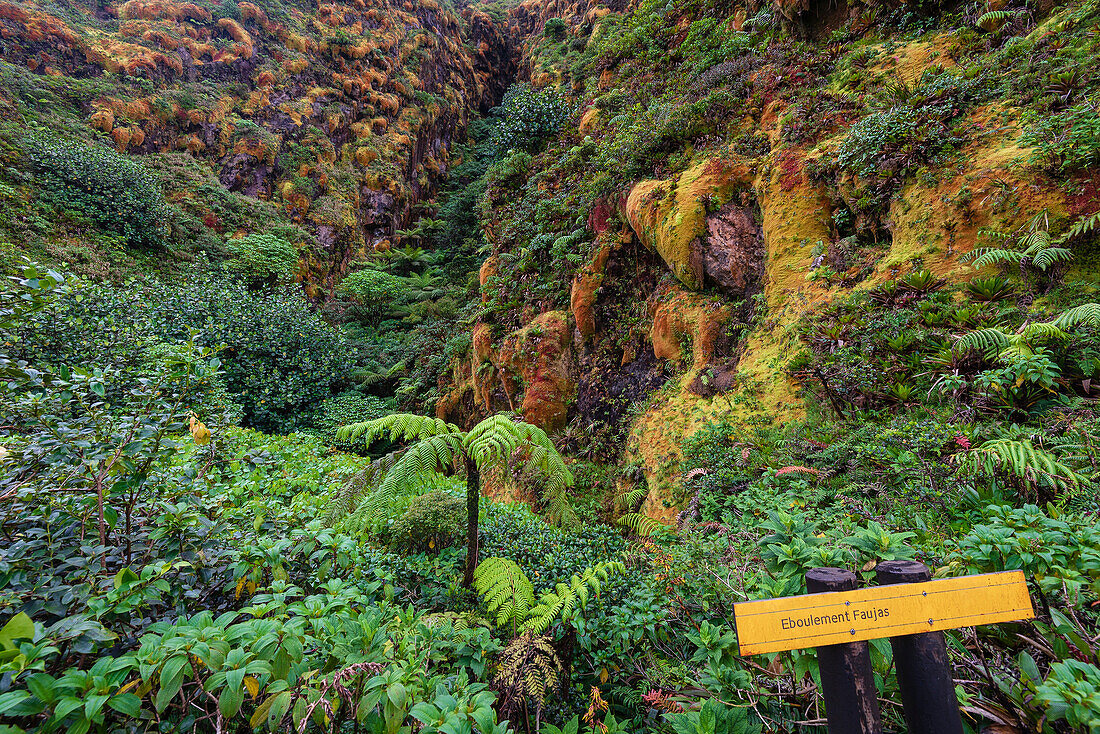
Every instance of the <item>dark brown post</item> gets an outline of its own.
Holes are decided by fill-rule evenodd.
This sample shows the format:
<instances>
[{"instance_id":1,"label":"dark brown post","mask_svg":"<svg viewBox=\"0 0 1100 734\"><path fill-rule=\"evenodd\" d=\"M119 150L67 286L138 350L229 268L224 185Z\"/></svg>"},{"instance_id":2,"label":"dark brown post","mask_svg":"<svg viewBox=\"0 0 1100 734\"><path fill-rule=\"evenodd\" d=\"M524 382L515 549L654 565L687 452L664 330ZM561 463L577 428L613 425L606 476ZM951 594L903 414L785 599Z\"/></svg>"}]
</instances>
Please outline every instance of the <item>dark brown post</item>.
<instances>
[{"instance_id":1,"label":"dark brown post","mask_svg":"<svg viewBox=\"0 0 1100 734\"><path fill-rule=\"evenodd\" d=\"M963 729L950 662L943 632L936 631L890 638L906 721L910 734L963 734ZM915 561L881 561L877 567L877 580L883 585L931 581L931 573L925 565Z\"/></svg>"},{"instance_id":2,"label":"dark brown post","mask_svg":"<svg viewBox=\"0 0 1100 734\"><path fill-rule=\"evenodd\" d=\"M817 653L822 687L825 700L829 734L881 734L882 728L877 693L867 642L854 642L817 647ZM835 568L815 568L806 573L807 588L810 593L845 591L856 589L858 585L857 575L849 571Z\"/></svg>"}]
</instances>

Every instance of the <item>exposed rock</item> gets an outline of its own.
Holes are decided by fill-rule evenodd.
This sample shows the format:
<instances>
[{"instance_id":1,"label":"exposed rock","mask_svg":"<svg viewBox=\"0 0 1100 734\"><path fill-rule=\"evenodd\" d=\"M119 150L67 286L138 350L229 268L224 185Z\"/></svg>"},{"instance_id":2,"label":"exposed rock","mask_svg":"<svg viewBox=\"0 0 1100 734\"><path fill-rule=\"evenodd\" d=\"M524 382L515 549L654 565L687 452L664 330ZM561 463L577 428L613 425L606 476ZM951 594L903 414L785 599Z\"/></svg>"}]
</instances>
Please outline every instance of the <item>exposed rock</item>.
<instances>
[{"instance_id":1,"label":"exposed rock","mask_svg":"<svg viewBox=\"0 0 1100 734\"><path fill-rule=\"evenodd\" d=\"M732 214L730 209L718 217L729 221L709 223L708 211L729 203L738 189L749 197L739 204L745 208L751 200L752 170L748 161L711 159L699 164L672 180L649 180L640 182L632 188L625 206L627 219L641 241L658 252L678 280L692 290L699 290L707 284L708 269L712 271L711 278L720 285L741 280L749 282L748 272L741 273L741 267L762 259L762 254L753 252L754 239L759 251L761 244L759 236L750 237L748 233L758 229L746 221L749 217ZM707 261L712 231L720 237L709 268Z\"/></svg>"}]
</instances>

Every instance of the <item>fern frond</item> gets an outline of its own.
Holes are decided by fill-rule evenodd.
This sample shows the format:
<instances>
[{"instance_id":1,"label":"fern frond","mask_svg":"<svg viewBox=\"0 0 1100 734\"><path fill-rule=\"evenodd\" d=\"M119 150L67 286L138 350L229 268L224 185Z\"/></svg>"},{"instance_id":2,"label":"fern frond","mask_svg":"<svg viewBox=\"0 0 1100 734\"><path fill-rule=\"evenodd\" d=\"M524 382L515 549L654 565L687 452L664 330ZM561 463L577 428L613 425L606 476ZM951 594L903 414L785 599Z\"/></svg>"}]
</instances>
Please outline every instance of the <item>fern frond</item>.
<instances>
[{"instance_id":1,"label":"fern frond","mask_svg":"<svg viewBox=\"0 0 1100 734\"><path fill-rule=\"evenodd\" d=\"M498 671L493 680L493 687L502 693L501 705L505 711L523 710L531 704L540 712L547 696L559 688L565 670L548 636L526 633L511 642L502 652L498 661Z\"/></svg>"},{"instance_id":2,"label":"fern frond","mask_svg":"<svg viewBox=\"0 0 1100 734\"><path fill-rule=\"evenodd\" d=\"M1012 340L1012 336L998 328L983 328L964 334L955 341L953 348L958 355L971 351L979 351L991 358L1010 346Z\"/></svg>"},{"instance_id":3,"label":"fern frond","mask_svg":"<svg viewBox=\"0 0 1100 734\"><path fill-rule=\"evenodd\" d=\"M474 587L478 593L485 597L489 612L496 615L496 622L499 627L510 622L515 625L522 624L534 604L533 586L523 570L512 560L496 557L483 560L474 570Z\"/></svg>"},{"instance_id":4,"label":"fern frond","mask_svg":"<svg viewBox=\"0 0 1100 734\"><path fill-rule=\"evenodd\" d=\"M1059 262L1064 262L1072 259L1072 254L1067 248L1052 247L1048 247L1034 255L1033 264L1041 270L1045 271L1051 266Z\"/></svg>"},{"instance_id":5,"label":"fern frond","mask_svg":"<svg viewBox=\"0 0 1100 734\"><path fill-rule=\"evenodd\" d=\"M1019 264L1024 258L1024 254L1020 252L1005 249L995 248L991 248L984 252L974 260L974 266L977 270L990 265L997 265L1010 263L1015 264Z\"/></svg>"},{"instance_id":6,"label":"fern frond","mask_svg":"<svg viewBox=\"0 0 1100 734\"><path fill-rule=\"evenodd\" d=\"M991 33L1002 27L1010 18L1014 16L1014 12L1003 10L991 11L985 13L977 19L976 24L979 28Z\"/></svg>"},{"instance_id":7,"label":"fern frond","mask_svg":"<svg viewBox=\"0 0 1100 734\"><path fill-rule=\"evenodd\" d=\"M615 498L615 505L617 510L623 512L635 512L645 500L649 492L648 486L644 485L634 488L618 494Z\"/></svg>"},{"instance_id":8,"label":"fern frond","mask_svg":"<svg viewBox=\"0 0 1100 734\"><path fill-rule=\"evenodd\" d=\"M341 485L328 503L326 520L331 524L356 510L364 497L374 491L392 467L397 463L405 450L398 450L371 462Z\"/></svg>"},{"instance_id":9,"label":"fern frond","mask_svg":"<svg viewBox=\"0 0 1100 734\"><path fill-rule=\"evenodd\" d=\"M616 520L616 524L629 530L640 537L647 537L651 535L662 527L661 523L639 512L634 512L625 514Z\"/></svg>"},{"instance_id":10,"label":"fern frond","mask_svg":"<svg viewBox=\"0 0 1100 734\"><path fill-rule=\"evenodd\" d=\"M537 605L531 609L522 627L527 633L542 634L559 617L565 622L586 607L590 589L600 594L601 579L606 580L611 573L625 573L625 565L619 561L605 561L587 569L581 574L572 576L569 584L559 582L553 591L544 592L540 597Z\"/></svg>"},{"instance_id":11,"label":"fern frond","mask_svg":"<svg viewBox=\"0 0 1100 734\"><path fill-rule=\"evenodd\" d=\"M964 453L952 456L952 460L965 472L975 474L1003 471L1022 480L1031 485L1042 484L1060 488L1080 485L1082 477L1071 468L1063 463L1053 454L1041 448L1037 448L1028 440L1000 438L988 440Z\"/></svg>"},{"instance_id":12,"label":"fern frond","mask_svg":"<svg viewBox=\"0 0 1100 734\"><path fill-rule=\"evenodd\" d=\"M459 428L440 419L408 413L396 413L376 419L342 426L337 431L337 439L341 441L351 441L363 437L368 445L381 436L386 433L391 441L406 441L447 434L460 434Z\"/></svg>"},{"instance_id":13,"label":"fern frond","mask_svg":"<svg viewBox=\"0 0 1100 734\"><path fill-rule=\"evenodd\" d=\"M379 483L375 492L366 498L367 511L375 517L379 517L385 514L399 495L421 487L426 476L439 473L454 463L456 452L461 448L461 434L444 434L423 439L402 451L398 459L389 469Z\"/></svg>"},{"instance_id":14,"label":"fern frond","mask_svg":"<svg viewBox=\"0 0 1100 734\"><path fill-rule=\"evenodd\" d=\"M1056 243L1060 245L1073 239L1098 229L1100 229L1100 210L1092 214L1080 217L1071 227L1056 240Z\"/></svg>"},{"instance_id":15,"label":"fern frond","mask_svg":"<svg viewBox=\"0 0 1100 734\"><path fill-rule=\"evenodd\" d=\"M1064 329L1076 326L1080 324L1085 324L1091 326L1100 326L1100 303L1093 303L1089 302L1067 310L1060 315L1051 322L1056 327Z\"/></svg>"}]
</instances>

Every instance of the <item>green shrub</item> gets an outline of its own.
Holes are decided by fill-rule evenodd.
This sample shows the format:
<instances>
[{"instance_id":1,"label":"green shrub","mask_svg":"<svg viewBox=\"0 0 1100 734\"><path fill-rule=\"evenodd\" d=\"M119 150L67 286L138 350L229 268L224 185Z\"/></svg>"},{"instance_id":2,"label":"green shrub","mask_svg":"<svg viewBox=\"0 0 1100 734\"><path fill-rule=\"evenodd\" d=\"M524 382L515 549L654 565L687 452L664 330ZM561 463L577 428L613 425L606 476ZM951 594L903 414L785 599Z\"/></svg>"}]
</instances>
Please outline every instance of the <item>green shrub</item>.
<instances>
[{"instance_id":1,"label":"green shrub","mask_svg":"<svg viewBox=\"0 0 1100 734\"><path fill-rule=\"evenodd\" d=\"M35 133L23 139L23 149L37 180L37 193L46 202L57 209L75 212L94 221L105 228L123 235L129 244L135 246L153 246L163 244L168 230L168 211L157 180L144 166L102 145L53 138L41 133Z\"/></svg>"},{"instance_id":2,"label":"green shrub","mask_svg":"<svg viewBox=\"0 0 1100 734\"><path fill-rule=\"evenodd\" d=\"M459 543L466 536L465 497L440 490L434 490L413 498L403 515L396 519L390 529L389 546L395 549L420 553L439 550Z\"/></svg>"},{"instance_id":3,"label":"green shrub","mask_svg":"<svg viewBox=\"0 0 1100 734\"><path fill-rule=\"evenodd\" d=\"M225 263L226 271L240 276L251 285L282 282L291 278L298 266L298 253L292 244L283 238L267 233L253 233L244 237L226 240L226 251L232 255L232 259Z\"/></svg>"},{"instance_id":4,"label":"green shrub","mask_svg":"<svg viewBox=\"0 0 1100 734\"><path fill-rule=\"evenodd\" d=\"M544 36L552 40L559 41L564 40L566 33L566 23L560 18L549 18L544 25Z\"/></svg>"},{"instance_id":5,"label":"green shrub","mask_svg":"<svg viewBox=\"0 0 1100 734\"><path fill-rule=\"evenodd\" d=\"M513 149L533 151L544 138L556 132L564 122L568 114L567 102L554 91L533 91L526 83L509 87L500 105L501 122L493 131L490 142L499 157Z\"/></svg>"},{"instance_id":6,"label":"green shrub","mask_svg":"<svg viewBox=\"0 0 1100 734\"><path fill-rule=\"evenodd\" d=\"M1053 170L1065 172L1088 169L1100 162L1100 117L1091 103L1083 102L1061 112L1037 116L1021 138L1022 144L1036 146L1035 154L1041 163Z\"/></svg>"},{"instance_id":7,"label":"green shrub","mask_svg":"<svg viewBox=\"0 0 1100 734\"><path fill-rule=\"evenodd\" d=\"M193 328L199 342L208 345L226 345L220 356L224 364L225 386L233 400L243 406L243 424L270 432L285 432L313 424L323 402L343 384L355 363L355 354L342 334L322 319L300 292L288 289L268 292L250 291L243 283L195 274L187 283L164 283L154 280L117 287L104 284L88 284L26 320L12 335L17 344L12 356L47 365L80 364L118 369L124 378L109 386L109 395L125 390L126 376L135 376L147 358L147 351L158 344L187 341Z\"/></svg>"},{"instance_id":8,"label":"green shrub","mask_svg":"<svg viewBox=\"0 0 1100 734\"><path fill-rule=\"evenodd\" d=\"M385 312L392 306L402 302L405 288L400 278L391 274L378 270L367 268L347 275L338 285L338 294L355 302L372 316L377 316Z\"/></svg>"},{"instance_id":9,"label":"green shrub","mask_svg":"<svg viewBox=\"0 0 1100 734\"><path fill-rule=\"evenodd\" d=\"M336 438L336 432L339 427L353 423L366 421L381 417L389 412L389 407L381 398L349 391L327 399L323 402L316 425L326 442L343 450L350 451L365 449L364 442L360 439L353 441L341 441Z\"/></svg>"},{"instance_id":10,"label":"green shrub","mask_svg":"<svg viewBox=\"0 0 1100 734\"><path fill-rule=\"evenodd\" d=\"M1083 732L1086 728L1091 732L1100 731L1100 668L1092 664L1070 659L1052 664L1050 673L1044 683L1037 688L1037 696L1047 709L1050 721L1064 720L1070 725Z\"/></svg>"}]
</instances>

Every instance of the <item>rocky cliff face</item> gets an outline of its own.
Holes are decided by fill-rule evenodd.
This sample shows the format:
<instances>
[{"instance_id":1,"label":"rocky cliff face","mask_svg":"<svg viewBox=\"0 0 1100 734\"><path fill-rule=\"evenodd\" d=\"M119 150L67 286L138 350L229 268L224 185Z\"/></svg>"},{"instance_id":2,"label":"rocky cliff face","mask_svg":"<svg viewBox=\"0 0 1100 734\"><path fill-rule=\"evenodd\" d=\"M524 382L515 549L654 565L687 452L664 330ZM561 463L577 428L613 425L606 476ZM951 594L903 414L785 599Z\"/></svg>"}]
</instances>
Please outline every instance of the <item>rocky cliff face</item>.
<instances>
[{"instance_id":1,"label":"rocky cliff face","mask_svg":"<svg viewBox=\"0 0 1100 734\"><path fill-rule=\"evenodd\" d=\"M393 244L395 232L410 223L415 207L432 196L450 169L452 145L462 137L471 112L496 104L515 70L510 37L482 6L451 7L434 2L348 2L299 7L291 4L203 3L132 0L122 3L68 4L65 12L30 2L0 2L0 58L39 75L67 76L88 80L94 94L81 97L79 110L88 126L107 135L119 151L134 154L184 153L208 169L227 190L270 201L310 234L301 278L311 297L324 298L352 261ZM224 231L215 207L194 201L194 211L213 231ZM14 105L14 89L0 91ZM168 196L190 197L184 188Z\"/></svg>"},{"instance_id":2,"label":"rocky cliff face","mask_svg":"<svg viewBox=\"0 0 1100 734\"><path fill-rule=\"evenodd\" d=\"M1061 223L1100 208L1090 169L1055 171L1040 149L1026 106L1065 109L1043 96L1050 69L1064 62L1052 30L1074 27L1073 11L1026 13L1007 4L1010 23L926 8L923 30L900 32L876 23L875 17L902 17L906 9L888 4L736 4L719 6L529 2L512 8L512 28L522 52L520 67L535 85L558 86L579 104L573 124L528 168L526 180L546 197L575 196L585 217L583 259L565 278L549 265L526 281L554 280L566 294L556 297L514 288L519 321L505 327L501 315L476 327L470 359L455 365L455 391L439 405L439 414L459 421L499 409L516 409L545 427L619 425L626 431L626 462L641 462L651 489L645 511L668 521L684 498L678 496L680 442L709 421L781 422L803 414L799 380L787 366L803 348L798 326L808 315L921 269L955 284L979 275L962 257L979 245L983 230L1010 232L1040 212ZM482 276L518 277L502 264L518 247L506 230L511 211L503 204L489 233L497 248ZM1024 92L1003 77L1011 66L1036 88ZM566 29L562 41L548 40L547 21L561 17ZM1042 60L1027 62L1004 48L1029 48ZM630 170L628 154L646 158L643 167Z\"/></svg>"}]
</instances>

